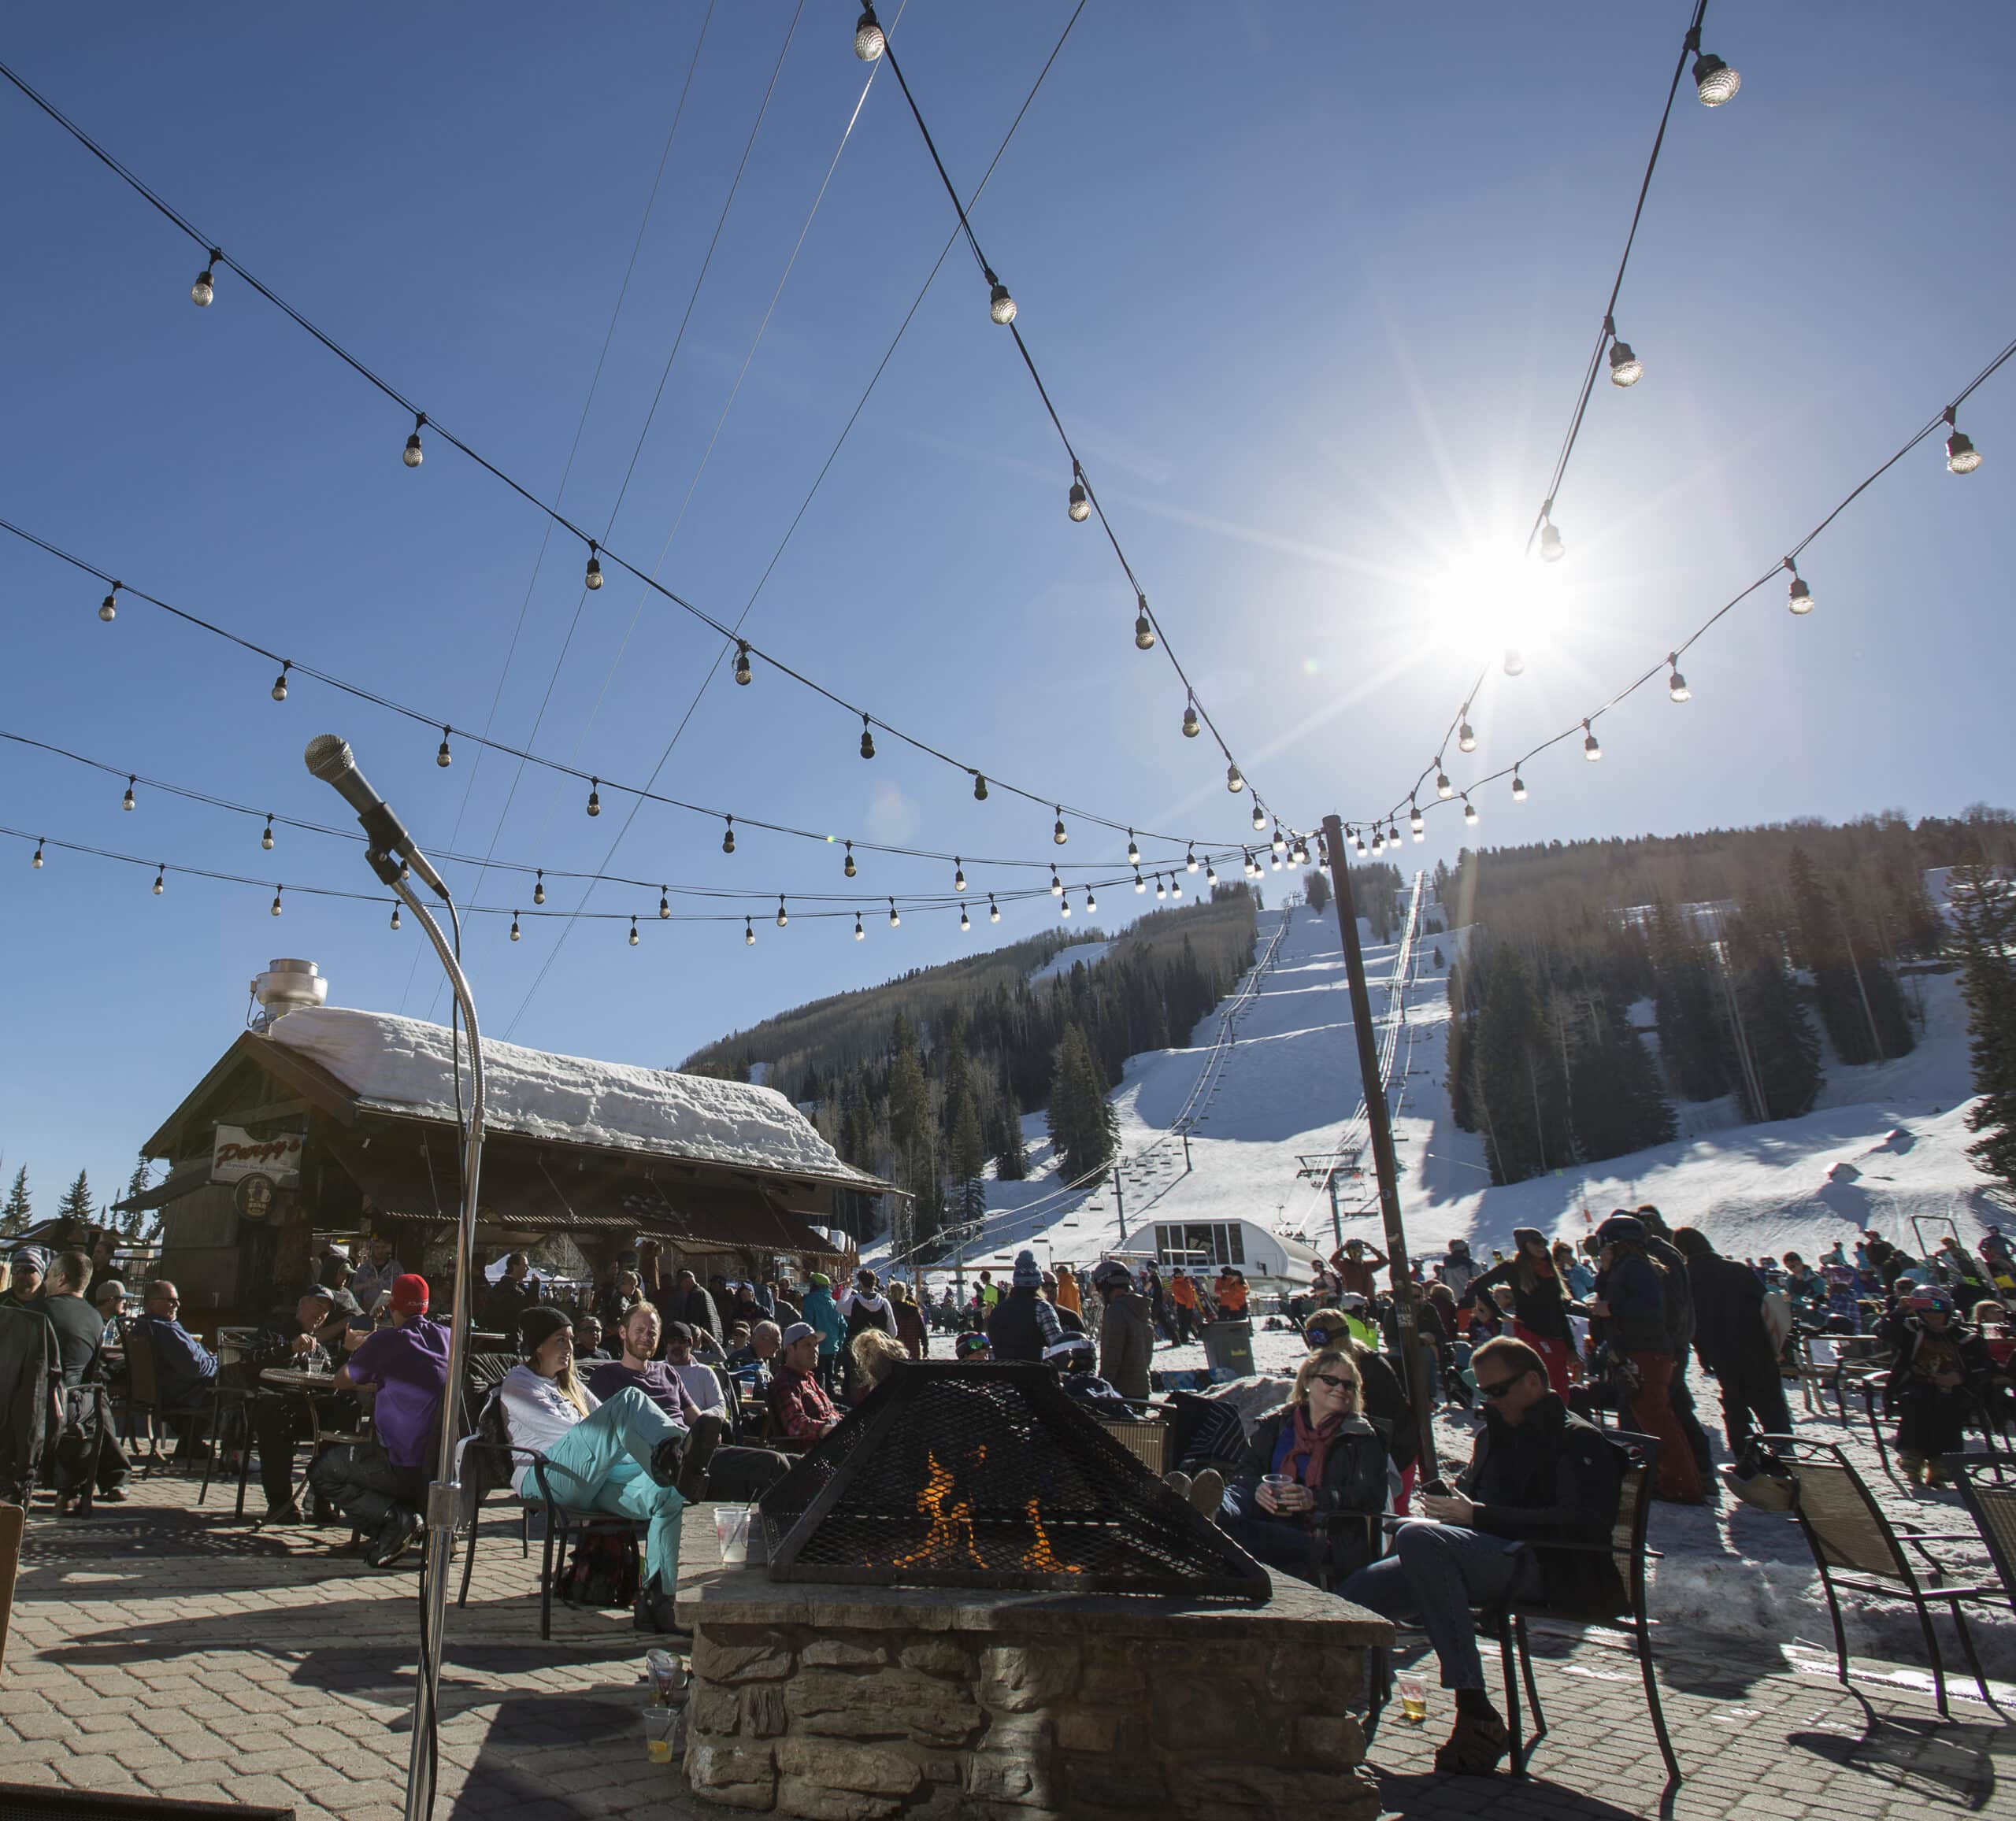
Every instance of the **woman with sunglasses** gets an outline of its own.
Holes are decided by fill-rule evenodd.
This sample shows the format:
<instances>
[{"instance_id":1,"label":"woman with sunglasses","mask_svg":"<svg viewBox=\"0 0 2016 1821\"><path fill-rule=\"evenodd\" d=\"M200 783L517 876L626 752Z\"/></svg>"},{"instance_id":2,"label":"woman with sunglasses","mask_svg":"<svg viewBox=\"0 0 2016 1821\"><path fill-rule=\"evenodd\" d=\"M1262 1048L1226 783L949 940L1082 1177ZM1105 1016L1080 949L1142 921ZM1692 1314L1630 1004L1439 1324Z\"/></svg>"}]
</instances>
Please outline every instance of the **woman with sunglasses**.
<instances>
[{"instance_id":1,"label":"woman with sunglasses","mask_svg":"<svg viewBox=\"0 0 2016 1821\"><path fill-rule=\"evenodd\" d=\"M1409 1510L1419 1444L1418 1427L1414 1410L1395 1365L1378 1349L1358 1339L1358 1328L1342 1310L1329 1308L1310 1316L1303 1338L1313 1353L1335 1346L1351 1356L1358 1369L1362 1414L1385 1429L1390 1457L1402 1476L1394 1509L1403 1515Z\"/></svg>"},{"instance_id":2,"label":"woman with sunglasses","mask_svg":"<svg viewBox=\"0 0 2016 1821\"><path fill-rule=\"evenodd\" d=\"M1251 1438L1244 1464L1225 1494L1222 1522L1228 1532L1257 1557L1278 1570L1314 1584L1325 1571L1334 1587L1375 1556L1388 1492L1388 1453L1385 1427L1364 1416L1358 1358L1347 1345L1317 1349L1302 1364L1286 1408L1262 1421Z\"/></svg>"},{"instance_id":3,"label":"woman with sunglasses","mask_svg":"<svg viewBox=\"0 0 2016 1821\"><path fill-rule=\"evenodd\" d=\"M1546 1236L1536 1228L1515 1228L1514 1256L1471 1282L1466 1299L1477 1305L1503 1287L1510 1289L1513 1303L1512 1336L1530 1347L1545 1360L1551 1390L1564 1401L1568 1397L1574 1348L1560 1279Z\"/></svg>"}]
</instances>

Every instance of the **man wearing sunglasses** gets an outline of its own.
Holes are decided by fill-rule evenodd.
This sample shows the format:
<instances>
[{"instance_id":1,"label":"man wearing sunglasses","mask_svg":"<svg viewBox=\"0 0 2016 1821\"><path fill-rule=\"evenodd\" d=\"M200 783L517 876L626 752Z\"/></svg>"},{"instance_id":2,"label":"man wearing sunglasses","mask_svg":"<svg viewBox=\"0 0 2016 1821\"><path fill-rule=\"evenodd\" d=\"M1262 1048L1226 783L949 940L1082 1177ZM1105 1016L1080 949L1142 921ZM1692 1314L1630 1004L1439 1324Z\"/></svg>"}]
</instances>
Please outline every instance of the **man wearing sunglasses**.
<instances>
[{"instance_id":1,"label":"man wearing sunglasses","mask_svg":"<svg viewBox=\"0 0 2016 1821\"><path fill-rule=\"evenodd\" d=\"M1451 1487L1432 1482L1421 1500L1427 1518L1399 1525L1392 1554L1354 1575L1340 1590L1344 1598L1426 1630L1440 1664L1442 1684L1456 1696L1455 1727L1436 1756L1436 1769L1446 1774L1489 1775L1509 1750L1509 1730L1486 1695L1473 1609L1508 1597L1581 1607L1625 1597L1607 1545L1620 1499L1623 1457L1597 1428L1572 1413L1550 1388L1544 1360L1525 1343L1504 1337L1480 1345L1471 1362L1486 1417L1469 1464ZM1549 1543L1600 1546L1590 1551L1548 1549Z\"/></svg>"}]
</instances>

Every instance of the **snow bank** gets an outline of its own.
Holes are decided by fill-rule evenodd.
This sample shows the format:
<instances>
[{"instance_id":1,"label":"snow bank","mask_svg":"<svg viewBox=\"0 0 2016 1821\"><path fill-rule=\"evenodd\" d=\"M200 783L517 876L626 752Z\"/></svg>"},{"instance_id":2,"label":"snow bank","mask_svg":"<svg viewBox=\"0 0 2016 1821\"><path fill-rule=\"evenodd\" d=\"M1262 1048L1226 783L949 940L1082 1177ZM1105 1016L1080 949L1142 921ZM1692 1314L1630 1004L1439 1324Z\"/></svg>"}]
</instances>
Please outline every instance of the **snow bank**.
<instances>
[{"instance_id":1,"label":"snow bank","mask_svg":"<svg viewBox=\"0 0 2016 1821\"><path fill-rule=\"evenodd\" d=\"M1028 975L1028 983L1032 988L1067 975L1074 965L1082 963L1089 968L1102 960L1115 945L1112 940L1078 943L1063 949L1044 964Z\"/></svg>"},{"instance_id":2,"label":"snow bank","mask_svg":"<svg viewBox=\"0 0 2016 1821\"><path fill-rule=\"evenodd\" d=\"M808 1120L774 1089L676 1072L558 1055L486 1040L487 1122L491 1129L535 1138L835 1179L869 1180L842 1162ZM452 1121L455 1104L448 1029L420 1020L348 1009L324 1008L295 1010L274 1023L269 1037L321 1065L353 1092L362 1107L390 1113Z\"/></svg>"}]
</instances>

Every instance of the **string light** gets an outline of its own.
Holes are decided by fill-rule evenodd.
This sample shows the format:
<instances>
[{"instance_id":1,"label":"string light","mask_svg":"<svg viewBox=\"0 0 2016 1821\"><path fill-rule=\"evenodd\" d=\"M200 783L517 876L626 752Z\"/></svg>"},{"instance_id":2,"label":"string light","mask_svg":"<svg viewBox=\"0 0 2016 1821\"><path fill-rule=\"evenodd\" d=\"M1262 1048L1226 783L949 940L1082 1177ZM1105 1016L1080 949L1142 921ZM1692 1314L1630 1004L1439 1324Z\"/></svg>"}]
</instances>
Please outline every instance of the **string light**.
<instances>
[{"instance_id":1,"label":"string light","mask_svg":"<svg viewBox=\"0 0 2016 1821\"><path fill-rule=\"evenodd\" d=\"M157 875L152 886L152 895L159 896L165 894L165 863L161 863L158 868ZM395 909L394 927L397 928Z\"/></svg>"},{"instance_id":2,"label":"string light","mask_svg":"<svg viewBox=\"0 0 2016 1821\"><path fill-rule=\"evenodd\" d=\"M1792 578L1788 586L1788 609L1795 615L1803 616L1811 613L1814 601L1807 583L1799 576L1794 559L1788 557L1783 560L1782 567Z\"/></svg>"},{"instance_id":3,"label":"string light","mask_svg":"<svg viewBox=\"0 0 2016 1821\"><path fill-rule=\"evenodd\" d=\"M1560 561L1564 554L1564 546L1560 532L1551 520L1550 516L1543 519L1540 539L1540 553L1544 561L1554 562Z\"/></svg>"},{"instance_id":4,"label":"string light","mask_svg":"<svg viewBox=\"0 0 2016 1821\"><path fill-rule=\"evenodd\" d=\"M1183 735L1189 738L1196 738L1202 730L1193 695L1188 699L1181 726Z\"/></svg>"},{"instance_id":5,"label":"string light","mask_svg":"<svg viewBox=\"0 0 2016 1821\"><path fill-rule=\"evenodd\" d=\"M274 846L273 816L269 813L266 818L265 827L261 838L261 849L270 851Z\"/></svg>"},{"instance_id":6,"label":"string light","mask_svg":"<svg viewBox=\"0 0 2016 1821\"><path fill-rule=\"evenodd\" d=\"M1396 823L1389 824L1388 833L1388 845L1391 847L1398 847L1400 844L1400 836Z\"/></svg>"},{"instance_id":7,"label":"string light","mask_svg":"<svg viewBox=\"0 0 2016 1821\"><path fill-rule=\"evenodd\" d=\"M969 933L972 926L965 908L962 906L961 910L960 923L959 927L962 933Z\"/></svg>"},{"instance_id":8,"label":"string light","mask_svg":"<svg viewBox=\"0 0 2016 1821\"><path fill-rule=\"evenodd\" d=\"M1589 720L1584 719L1582 722L1585 736L1583 744L1584 754L1586 761L1592 763L1600 761L1603 756L1602 748L1591 726Z\"/></svg>"},{"instance_id":9,"label":"string light","mask_svg":"<svg viewBox=\"0 0 2016 1821\"><path fill-rule=\"evenodd\" d=\"M1367 850L1363 830L1358 830L1355 838L1355 850L1361 858L1366 857Z\"/></svg>"},{"instance_id":10,"label":"string light","mask_svg":"<svg viewBox=\"0 0 2016 1821\"><path fill-rule=\"evenodd\" d=\"M989 311L991 320L998 325L1006 326L1013 323L1017 315L1017 306L1007 288L990 268L984 268L984 275L991 288Z\"/></svg>"},{"instance_id":11,"label":"string light","mask_svg":"<svg viewBox=\"0 0 2016 1821\"><path fill-rule=\"evenodd\" d=\"M1683 703L1691 699L1692 693L1683 675L1677 670L1677 654L1669 653L1668 662L1670 668L1669 688L1670 699L1677 703Z\"/></svg>"},{"instance_id":12,"label":"string light","mask_svg":"<svg viewBox=\"0 0 2016 1821\"><path fill-rule=\"evenodd\" d=\"M514 943L522 939L519 921L519 912L514 909L510 931L510 940Z\"/></svg>"},{"instance_id":13,"label":"string light","mask_svg":"<svg viewBox=\"0 0 2016 1821\"><path fill-rule=\"evenodd\" d=\"M271 689L272 699L276 702L283 702L287 699L288 693L287 677L291 667L290 661L284 661L281 672L276 679Z\"/></svg>"},{"instance_id":14,"label":"string light","mask_svg":"<svg viewBox=\"0 0 2016 1821\"><path fill-rule=\"evenodd\" d=\"M601 812L598 790L598 778L591 778L591 787L586 805L586 814L591 818L598 816Z\"/></svg>"},{"instance_id":15,"label":"string light","mask_svg":"<svg viewBox=\"0 0 2016 1821\"><path fill-rule=\"evenodd\" d=\"M857 912L853 931L854 939L858 942L865 939L865 934L860 914Z\"/></svg>"},{"instance_id":16,"label":"string light","mask_svg":"<svg viewBox=\"0 0 2016 1821\"><path fill-rule=\"evenodd\" d=\"M843 864L843 875L850 879L858 876L858 866L852 852L851 840L845 842L845 856Z\"/></svg>"},{"instance_id":17,"label":"string light","mask_svg":"<svg viewBox=\"0 0 2016 1821\"><path fill-rule=\"evenodd\" d=\"M1527 787L1520 772L1515 768L1512 781L1511 794L1515 803L1524 803L1528 797Z\"/></svg>"},{"instance_id":18,"label":"string light","mask_svg":"<svg viewBox=\"0 0 2016 1821\"><path fill-rule=\"evenodd\" d=\"M128 812L134 811L135 805L134 786L136 782L136 776L129 775L127 787L122 801L122 810Z\"/></svg>"},{"instance_id":19,"label":"string light","mask_svg":"<svg viewBox=\"0 0 2016 1821\"><path fill-rule=\"evenodd\" d=\"M775 919L776 926L780 929L788 927L789 920L784 894L780 894L779 904Z\"/></svg>"},{"instance_id":20,"label":"string light","mask_svg":"<svg viewBox=\"0 0 2016 1821\"><path fill-rule=\"evenodd\" d=\"M1458 740L1459 750L1466 753L1473 751L1477 743L1474 731L1467 720L1469 705L1466 702L1460 713Z\"/></svg>"},{"instance_id":21,"label":"string light","mask_svg":"<svg viewBox=\"0 0 2016 1821\"><path fill-rule=\"evenodd\" d=\"M991 923L998 924L1001 920L1001 914L992 894L989 894L989 920Z\"/></svg>"},{"instance_id":22,"label":"string light","mask_svg":"<svg viewBox=\"0 0 2016 1821\"><path fill-rule=\"evenodd\" d=\"M900 920L892 898L888 900L889 905L888 923L891 928L900 927Z\"/></svg>"},{"instance_id":23,"label":"string light","mask_svg":"<svg viewBox=\"0 0 2016 1821\"><path fill-rule=\"evenodd\" d=\"M1063 886L1055 868L1052 867L1048 890L1053 897L1062 896L1063 890Z\"/></svg>"},{"instance_id":24,"label":"string light","mask_svg":"<svg viewBox=\"0 0 2016 1821\"><path fill-rule=\"evenodd\" d=\"M453 763L449 738L450 729L444 725L443 731L443 738L437 752L435 761L438 768L447 768Z\"/></svg>"},{"instance_id":25,"label":"string light","mask_svg":"<svg viewBox=\"0 0 2016 1821\"><path fill-rule=\"evenodd\" d=\"M32 869L39 870L44 868L44 838L39 838L31 862Z\"/></svg>"},{"instance_id":26,"label":"string light","mask_svg":"<svg viewBox=\"0 0 2016 1821\"><path fill-rule=\"evenodd\" d=\"M862 11L857 23L854 41L854 54L862 62L873 63L881 58L887 47L885 36L871 4Z\"/></svg>"},{"instance_id":27,"label":"string light","mask_svg":"<svg viewBox=\"0 0 2016 1821\"><path fill-rule=\"evenodd\" d=\"M1947 470L1957 475L1971 473L1981 466L1981 457L1970 438L1957 427L1956 407L1949 405L1943 413L1944 421L1949 426L1950 432L1946 442Z\"/></svg>"},{"instance_id":28,"label":"string light","mask_svg":"<svg viewBox=\"0 0 2016 1821\"><path fill-rule=\"evenodd\" d=\"M1196 874L1199 870L1199 862L1194 851L1194 848L1187 850L1185 861L1185 870L1191 875Z\"/></svg>"},{"instance_id":29,"label":"string light","mask_svg":"<svg viewBox=\"0 0 2016 1821\"><path fill-rule=\"evenodd\" d=\"M1644 367L1628 343L1617 338L1614 320L1606 315L1603 330L1611 342L1607 356L1612 385L1622 389L1634 386L1643 376Z\"/></svg>"},{"instance_id":30,"label":"string light","mask_svg":"<svg viewBox=\"0 0 2016 1821\"><path fill-rule=\"evenodd\" d=\"M733 674L736 684L747 687L752 681L752 671L750 663L750 648L746 642L738 642L738 651Z\"/></svg>"},{"instance_id":31,"label":"string light","mask_svg":"<svg viewBox=\"0 0 2016 1821\"><path fill-rule=\"evenodd\" d=\"M1277 817L1270 845L1273 852L1277 857L1285 853L1287 848L1287 842Z\"/></svg>"},{"instance_id":32,"label":"string light","mask_svg":"<svg viewBox=\"0 0 2016 1821\"><path fill-rule=\"evenodd\" d=\"M98 612L98 616L103 623L112 623L117 617L116 596L124 585L115 580L111 585L111 588L102 602Z\"/></svg>"},{"instance_id":33,"label":"string light","mask_svg":"<svg viewBox=\"0 0 2016 1821\"><path fill-rule=\"evenodd\" d=\"M276 894L270 907L269 914L276 918L283 914L282 898L284 886L276 886Z\"/></svg>"},{"instance_id":34,"label":"string light","mask_svg":"<svg viewBox=\"0 0 2016 1821\"><path fill-rule=\"evenodd\" d=\"M1454 794L1454 787L1443 767L1442 760L1438 757L1436 762L1437 768L1436 787L1439 798L1447 801Z\"/></svg>"},{"instance_id":35,"label":"string light","mask_svg":"<svg viewBox=\"0 0 2016 1821\"><path fill-rule=\"evenodd\" d=\"M631 918L628 938L628 945L634 948L639 945L640 938L635 916Z\"/></svg>"},{"instance_id":36,"label":"string light","mask_svg":"<svg viewBox=\"0 0 2016 1821\"><path fill-rule=\"evenodd\" d=\"M1137 868L1133 875L1133 888L1136 894L1144 893L1146 890L1146 882Z\"/></svg>"},{"instance_id":37,"label":"string light","mask_svg":"<svg viewBox=\"0 0 2016 1821\"><path fill-rule=\"evenodd\" d=\"M733 825L733 816L725 817L725 826L721 843L721 852L725 855L732 855L736 851L736 846Z\"/></svg>"},{"instance_id":38,"label":"string light","mask_svg":"<svg viewBox=\"0 0 2016 1821\"><path fill-rule=\"evenodd\" d=\"M424 413L416 415L415 428L406 441L402 456L403 464L410 468L417 468L423 464L424 454L421 431L427 422Z\"/></svg>"},{"instance_id":39,"label":"string light","mask_svg":"<svg viewBox=\"0 0 2016 1821\"><path fill-rule=\"evenodd\" d=\"M1135 630L1135 641L1137 649L1144 652L1152 650L1156 643L1156 631L1148 614L1145 594L1137 594L1138 608L1136 624Z\"/></svg>"},{"instance_id":40,"label":"string light","mask_svg":"<svg viewBox=\"0 0 2016 1821\"><path fill-rule=\"evenodd\" d=\"M1416 802L1411 798L1410 801L1410 831L1416 842L1425 842L1425 819Z\"/></svg>"},{"instance_id":41,"label":"string light","mask_svg":"<svg viewBox=\"0 0 2016 1821\"><path fill-rule=\"evenodd\" d=\"M876 755L869 716L865 712L862 716L863 727L859 747L860 757L864 760L873 760Z\"/></svg>"},{"instance_id":42,"label":"string light","mask_svg":"<svg viewBox=\"0 0 2016 1821\"><path fill-rule=\"evenodd\" d=\"M543 881L543 869L536 869L536 880L533 901L535 905L543 906L547 901Z\"/></svg>"},{"instance_id":43,"label":"string light","mask_svg":"<svg viewBox=\"0 0 2016 1821\"><path fill-rule=\"evenodd\" d=\"M1298 865L1307 865L1310 862L1310 854L1306 838L1298 837L1293 857L1295 863Z\"/></svg>"},{"instance_id":44,"label":"string light","mask_svg":"<svg viewBox=\"0 0 2016 1821\"><path fill-rule=\"evenodd\" d=\"M1503 655L1503 669L1506 675L1514 677L1522 675L1525 668L1525 661L1522 653L1516 648L1506 647Z\"/></svg>"},{"instance_id":45,"label":"string light","mask_svg":"<svg viewBox=\"0 0 2016 1821\"><path fill-rule=\"evenodd\" d=\"M954 892L963 893L967 890L967 882L960 859L955 854L955 872L954 886Z\"/></svg>"},{"instance_id":46,"label":"string light","mask_svg":"<svg viewBox=\"0 0 2016 1821\"><path fill-rule=\"evenodd\" d=\"M1067 844L1069 837L1061 812L1061 805L1057 805L1056 809L1057 819L1054 826L1053 839L1054 844L1060 846Z\"/></svg>"},{"instance_id":47,"label":"string light","mask_svg":"<svg viewBox=\"0 0 2016 1821\"><path fill-rule=\"evenodd\" d=\"M1266 817L1264 811L1256 799L1254 805L1250 820L1251 827L1257 832L1264 831L1266 825Z\"/></svg>"},{"instance_id":48,"label":"string light","mask_svg":"<svg viewBox=\"0 0 2016 1821\"><path fill-rule=\"evenodd\" d=\"M1060 916L1063 919L1069 919L1072 913L1072 909L1068 897L1060 898Z\"/></svg>"},{"instance_id":49,"label":"string light","mask_svg":"<svg viewBox=\"0 0 2016 1821\"><path fill-rule=\"evenodd\" d=\"M1091 509L1080 465L1073 461L1073 479L1069 490L1067 510L1069 517L1073 523L1084 523L1089 518Z\"/></svg>"},{"instance_id":50,"label":"string light","mask_svg":"<svg viewBox=\"0 0 2016 1821\"><path fill-rule=\"evenodd\" d=\"M1088 916L1095 914L1097 910L1096 901L1091 888L1088 886L1086 889L1086 895L1084 909Z\"/></svg>"},{"instance_id":51,"label":"string light","mask_svg":"<svg viewBox=\"0 0 2016 1821\"><path fill-rule=\"evenodd\" d=\"M1384 847L1383 833L1376 825L1373 831L1370 846L1370 855L1376 859L1382 854Z\"/></svg>"},{"instance_id":52,"label":"string light","mask_svg":"<svg viewBox=\"0 0 2016 1821\"><path fill-rule=\"evenodd\" d=\"M1740 75L1717 55L1705 53L1697 55L1692 72L1699 99L1705 106L1718 107L1735 96L1740 87ZM1699 50L1699 33L1698 26L1688 34L1688 48Z\"/></svg>"},{"instance_id":53,"label":"string light","mask_svg":"<svg viewBox=\"0 0 2016 1821\"><path fill-rule=\"evenodd\" d=\"M209 253L206 266L199 273L191 287L191 300L198 308L206 308L213 302L215 267L223 261L224 256L220 250L211 249Z\"/></svg>"},{"instance_id":54,"label":"string light","mask_svg":"<svg viewBox=\"0 0 2016 1821\"><path fill-rule=\"evenodd\" d=\"M756 941L753 929L753 920L746 916L745 920L745 946L754 946Z\"/></svg>"},{"instance_id":55,"label":"string light","mask_svg":"<svg viewBox=\"0 0 2016 1821\"><path fill-rule=\"evenodd\" d=\"M976 771L973 774L974 779L973 799L977 801L986 801L988 797L988 787L985 775Z\"/></svg>"},{"instance_id":56,"label":"string light","mask_svg":"<svg viewBox=\"0 0 2016 1821\"><path fill-rule=\"evenodd\" d=\"M584 587L590 590L598 590L603 587L604 579L598 558L598 545L591 539L588 545L589 553L585 568L584 580Z\"/></svg>"},{"instance_id":57,"label":"string light","mask_svg":"<svg viewBox=\"0 0 2016 1821\"><path fill-rule=\"evenodd\" d=\"M399 907L395 904L393 908L388 926L391 931L395 933L401 930L402 925Z\"/></svg>"},{"instance_id":58,"label":"string light","mask_svg":"<svg viewBox=\"0 0 2016 1821\"><path fill-rule=\"evenodd\" d=\"M1166 901L1167 894L1166 885L1161 875L1158 874L1155 877L1155 895L1158 901Z\"/></svg>"},{"instance_id":59,"label":"string light","mask_svg":"<svg viewBox=\"0 0 2016 1821\"><path fill-rule=\"evenodd\" d=\"M1183 891L1180 877L1173 872L1168 876L1171 899L1179 901L1183 898Z\"/></svg>"},{"instance_id":60,"label":"string light","mask_svg":"<svg viewBox=\"0 0 2016 1821\"><path fill-rule=\"evenodd\" d=\"M1205 871L1205 878L1207 889L1215 889L1217 883L1217 878L1214 868L1207 863Z\"/></svg>"},{"instance_id":61,"label":"string light","mask_svg":"<svg viewBox=\"0 0 2016 1821\"><path fill-rule=\"evenodd\" d=\"M1466 793L1463 796L1463 818L1466 824L1473 827L1476 826L1479 820L1479 812Z\"/></svg>"}]
</instances>

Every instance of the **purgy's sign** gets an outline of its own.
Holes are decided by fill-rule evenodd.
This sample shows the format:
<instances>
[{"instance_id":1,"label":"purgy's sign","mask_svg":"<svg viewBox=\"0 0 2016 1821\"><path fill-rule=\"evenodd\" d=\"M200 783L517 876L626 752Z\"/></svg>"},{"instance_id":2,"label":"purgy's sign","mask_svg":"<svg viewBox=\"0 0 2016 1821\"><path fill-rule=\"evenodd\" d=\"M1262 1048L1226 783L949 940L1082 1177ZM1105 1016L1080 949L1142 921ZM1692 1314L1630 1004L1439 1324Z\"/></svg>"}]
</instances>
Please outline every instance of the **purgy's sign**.
<instances>
[{"instance_id":1,"label":"purgy's sign","mask_svg":"<svg viewBox=\"0 0 2016 1821\"><path fill-rule=\"evenodd\" d=\"M302 1134L284 1134L268 1140L256 1139L243 1129L220 1124L215 1131L210 1179L214 1183L233 1184L255 1174L266 1178L273 1188L297 1185L303 1140Z\"/></svg>"}]
</instances>

